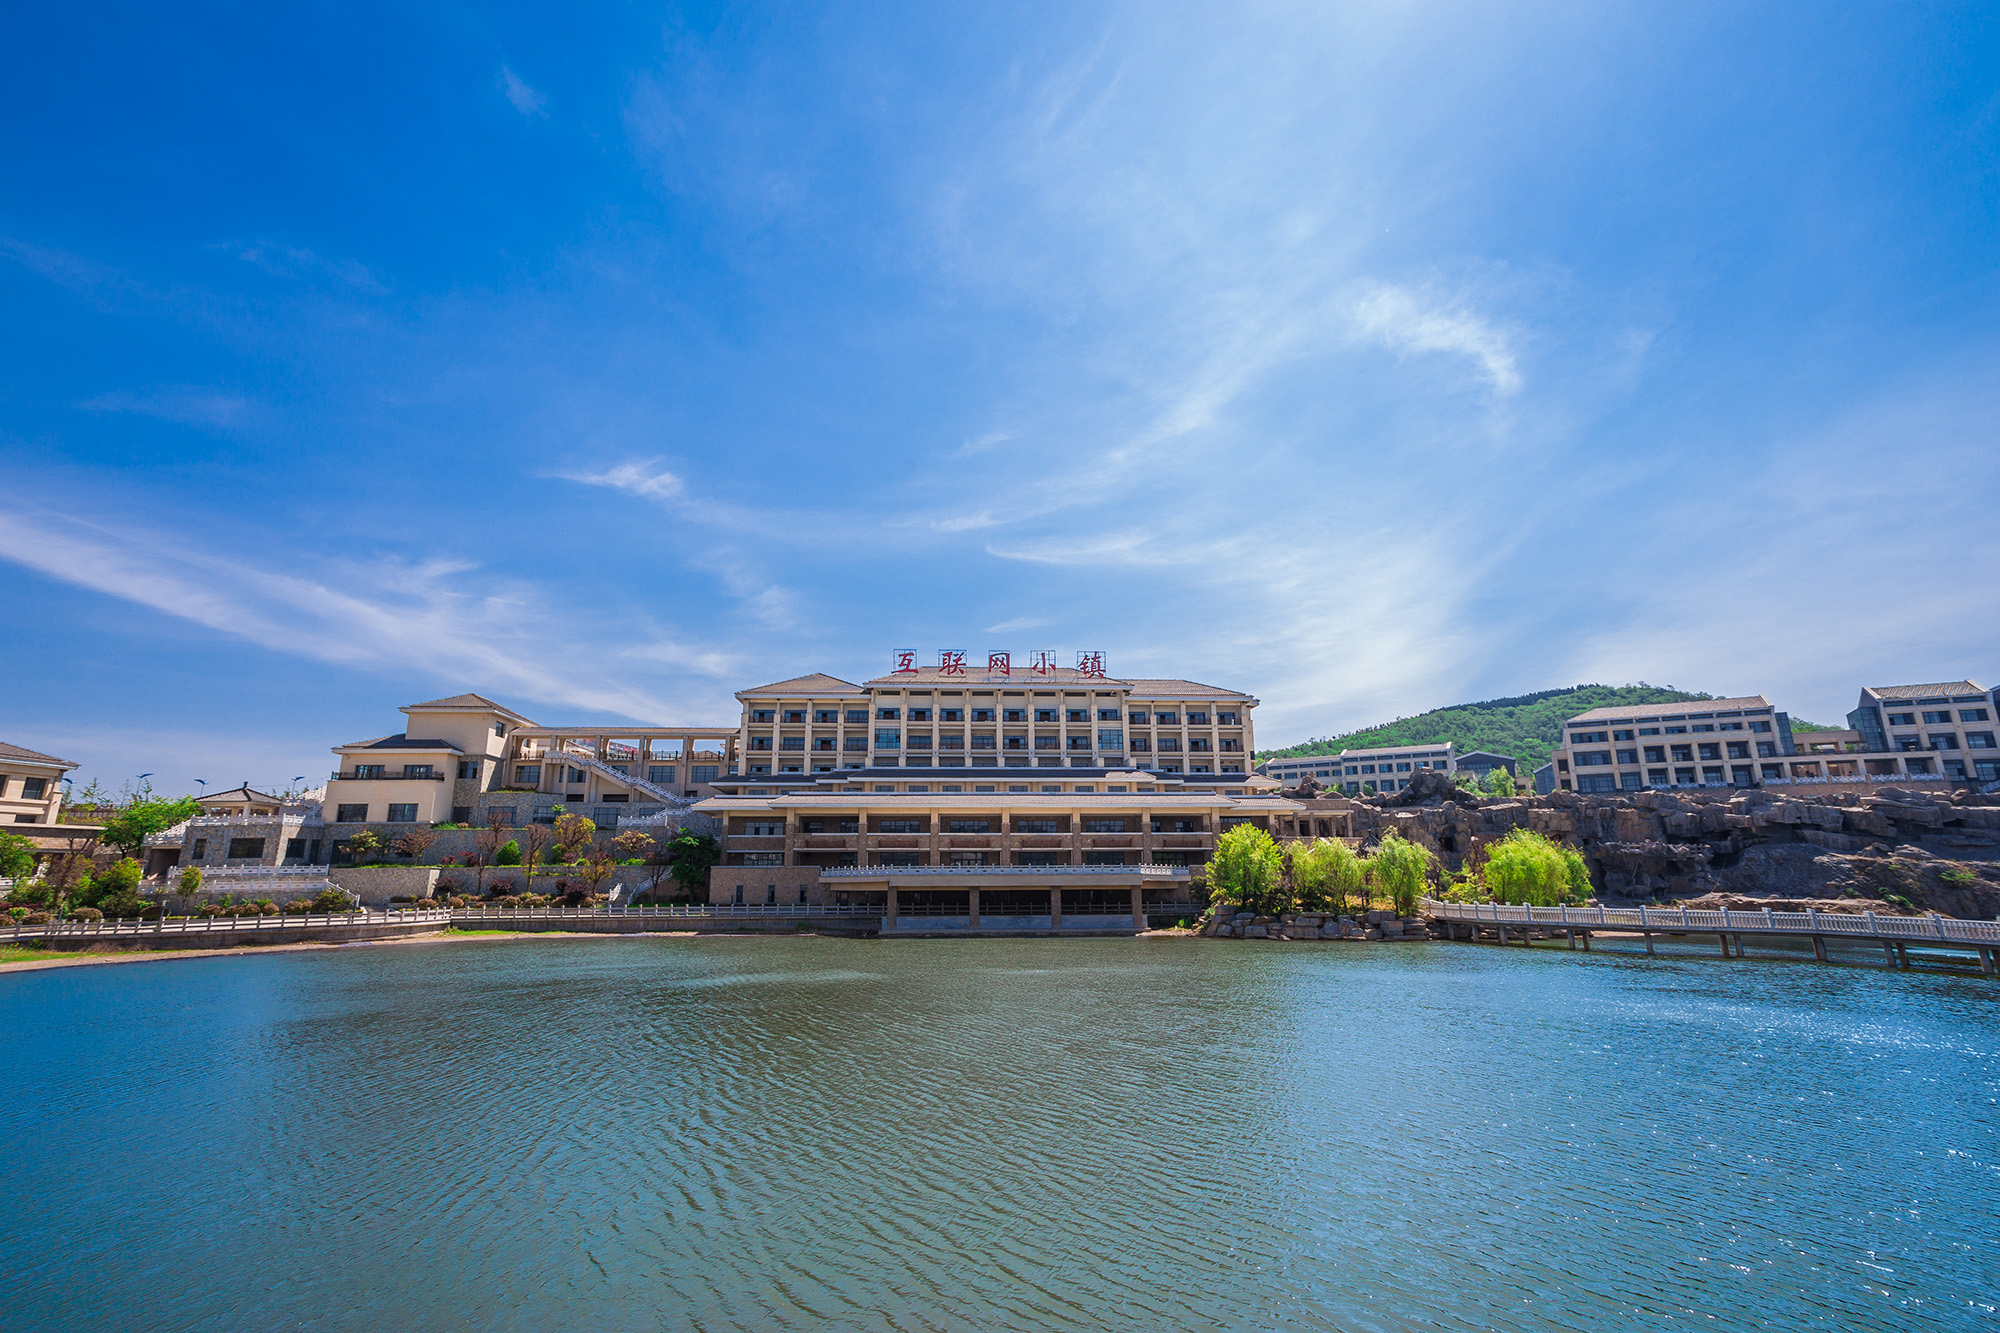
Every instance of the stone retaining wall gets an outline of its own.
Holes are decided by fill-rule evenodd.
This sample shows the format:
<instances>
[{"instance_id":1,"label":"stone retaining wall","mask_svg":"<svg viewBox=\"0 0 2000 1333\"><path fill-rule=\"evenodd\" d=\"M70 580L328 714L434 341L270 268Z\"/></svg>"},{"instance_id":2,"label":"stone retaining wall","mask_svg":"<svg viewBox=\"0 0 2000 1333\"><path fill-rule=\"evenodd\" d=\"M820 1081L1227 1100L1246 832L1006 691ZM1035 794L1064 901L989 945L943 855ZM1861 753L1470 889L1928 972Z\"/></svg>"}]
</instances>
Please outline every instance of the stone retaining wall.
<instances>
[{"instance_id":1,"label":"stone retaining wall","mask_svg":"<svg viewBox=\"0 0 2000 1333\"><path fill-rule=\"evenodd\" d=\"M1286 940L1426 940L1431 937L1427 923L1420 918L1402 918L1390 911L1372 910L1357 917L1310 913L1288 913L1272 916L1243 912L1213 917L1199 928L1202 935L1223 938Z\"/></svg>"}]
</instances>

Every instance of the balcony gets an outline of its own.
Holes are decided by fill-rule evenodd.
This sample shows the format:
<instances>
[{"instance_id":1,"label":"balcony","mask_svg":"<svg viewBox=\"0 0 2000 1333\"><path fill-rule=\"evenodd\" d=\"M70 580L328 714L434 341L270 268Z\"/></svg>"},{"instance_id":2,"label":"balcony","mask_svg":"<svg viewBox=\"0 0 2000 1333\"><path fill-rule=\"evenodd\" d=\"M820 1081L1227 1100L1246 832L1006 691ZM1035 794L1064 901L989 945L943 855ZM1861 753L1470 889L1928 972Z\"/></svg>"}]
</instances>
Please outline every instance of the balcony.
<instances>
[{"instance_id":1,"label":"balcony","mask_svg":"<svg viewBox=\"0 0 2000 1333\"><path fill-rule=\"evenodd\" d=\"M728 837L727 850L739 852L770 851L784 851L785 840L783 836L733 834Z\"/></svg>"},{"instance_id":2,"label":"balcony","mask_svg":"<svg viewBox=\"0 0 2000 1333\"><path fill-rule=\"evenodd\" d=\"M331 780L346 781L425 781L440 782L445 781L444 774L435 772L415 774L359 771L335 771L331 773Z\"/></svg>"}]
</instances>

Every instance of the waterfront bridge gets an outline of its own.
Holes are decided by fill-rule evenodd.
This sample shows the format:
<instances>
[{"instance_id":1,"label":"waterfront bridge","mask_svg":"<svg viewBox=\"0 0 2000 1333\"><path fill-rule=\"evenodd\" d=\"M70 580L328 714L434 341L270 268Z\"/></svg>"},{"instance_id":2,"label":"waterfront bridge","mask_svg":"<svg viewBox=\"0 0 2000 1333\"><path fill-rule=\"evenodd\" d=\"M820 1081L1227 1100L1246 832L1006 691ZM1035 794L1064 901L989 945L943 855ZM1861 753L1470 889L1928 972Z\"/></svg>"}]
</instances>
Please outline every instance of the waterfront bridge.
<instances>
[{"instance_id":1,"label":"waterfront bridge","mask_svg":"<svg viewBox=\"0 0 2000 1333\"><path fill-rule=\"evenodd\" d=\"M1887 965L1908 969L1912 955L1969 963L1975 956L1982 973L1996 976L1996 959L2000 959L2000 921L1963 920L1936 915L1908 916L1855 913L1760 911L1679 908L1531 907L1488 903L1458 904L1425 899L1421 912L1449 938L1485 942L1528 944L1535 938L1564 938L1570 948L1589 949L1593 935L1643 939L1646 953L1653 953L1655 938L1714 937L1723 957L1744 957L1744 940L1810 941L1815 959L1830 962L1829 944L1880 949Z\"/></svg>"}]
</instances>

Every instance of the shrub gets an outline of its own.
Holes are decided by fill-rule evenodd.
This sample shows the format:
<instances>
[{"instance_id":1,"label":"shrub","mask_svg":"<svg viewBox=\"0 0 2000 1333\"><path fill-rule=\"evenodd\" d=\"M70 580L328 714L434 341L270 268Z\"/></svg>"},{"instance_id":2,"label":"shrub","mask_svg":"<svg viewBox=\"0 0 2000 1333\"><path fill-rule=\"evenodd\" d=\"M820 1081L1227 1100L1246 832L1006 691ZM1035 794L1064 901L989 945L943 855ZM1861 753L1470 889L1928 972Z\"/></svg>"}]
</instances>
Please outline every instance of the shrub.
<instances>
[{"instance_id":1,"label":"shrub","mask_svg":"<svg viewBox=\"0 0 2000 1333\"><path fill-rule=\"evenodd\" d=\"M38 881L24 886L16 887L10 894L8 900L11 904L32 908L47 907L51 898L51 891L45 883Z\"/></svg>"},{"instance_id":2,"label":"shrub","mask_svg":"<svg viewBox=\"0 0 2000 1333\"><path fill-rule=\"evenodd\" d=\"M496 900L496 905L507 908L514 908L522 906L522 900L517 896L510 895L501 897Z\"/></svg>"},{"instance_id":3,"label":"shrub","mask_svg":"<svg viewBox=\"0 0 2000 1333\"><path fill-rule=\"evenodd\" d=\"M522 862L522 855L520 846L517 840L510 839L501 845L495 854L494 863L499 866L519 866Z\"/></svg>"},{"instance_id":4,"label":"shrub","mask_svg":"<svg viewBox=\"0 0 2000 1333\"><path fill-rule=\"evenodd\" d=\"M296 899L284 904L284 911L289 914L304 914L313 911L313 902L309 899Z\"/></svg>"},{"instance_id":5,"label":"shrub","mask_svg":"<svg viewBox=\"0 0 2000 1333\"><path fill-rule=\"evenodd\" d=\"M320 912L348 912L354 910L352 899L342 890L330 886L316 895L312 901L312 910Z\"/></svg>"},{"instance_id":6,"label":"shrub","mask_svg":"<svg viewBox=\"0 0 2000 1333\"><path fill-rule=\"evenodd\" d=\"M1969 888L1977 883L1977 875L1967 866L1953 865L1940 870L1940 877L1944 882L1959 887Z\"/></svg>"},{"instance_id":7,"label":"shrub","mask_svg":"<svg viewBox=\"0 0 2000 1333\"><path fill-rule=\"evenodd\" d=\"M30 911L21 918L21 923L25 925L48 925L52 920L52 914L47 911Z\"/></svg>"},{"instance_id":8,"label":"shrub","mask_svg":"<svg viewBox=\"0 0 2000 1333\"><path fill-rule=\"evenodd\" d=\"M213 919L224 914L224 908L220 903L210 902L201 905L197 910L197 915L207 919Z\"/></svg>"},{"instance_id":9,"label":"shrub","mask_svg":"<svg viewBox=\"0 0 2000 1333\"><path fill-rule=\"evenodd\" d=\"M462 896L458 895L452 895L446 899L448 906L454 909L465 909L468 905L468 900Z\"/></svg>"},{"instance_id":10,"label":"shrub","mask_svg":"<svg viewBox=\"0 0 2000 1333\"><path fill-rule=\"evenodd\" d=\"M199 866L189 865L180 870L178 878L178 890L186 898L201 890L204 875Z\"/></svg>"},{"instance_id":11,"label":"shrub","mask_svg":"<svg viewBox=\"0 0 2000 1333\"><path fill-rule=\"evenodd\" d=\"M77 907L70 914L72 919L82 921L100 921L104 919L103 911L90 907Z\"/></svg>"},{"instance_id":12,"label":"shrub","mask_svg":"<svg viewBox=\"0 0 2000 1333\"><path fill-rule=\"evenodd\" d=\"M16 906L8 908L8 915L17 925L29 915L29 908Z\"/></svg>"}]
</instances>

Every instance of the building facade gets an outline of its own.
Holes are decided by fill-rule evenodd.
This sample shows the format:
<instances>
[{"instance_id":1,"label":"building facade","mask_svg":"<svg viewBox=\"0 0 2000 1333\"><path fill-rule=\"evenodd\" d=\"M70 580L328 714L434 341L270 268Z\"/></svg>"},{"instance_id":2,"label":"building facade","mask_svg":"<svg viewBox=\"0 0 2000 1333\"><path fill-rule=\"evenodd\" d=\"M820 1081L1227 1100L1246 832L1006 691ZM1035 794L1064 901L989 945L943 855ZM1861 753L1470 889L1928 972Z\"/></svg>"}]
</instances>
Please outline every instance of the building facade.
<instances>
[{"instance_id":1,"label":"building facade","mask_svg":"<svg viewBox=\"0 0 2000 1333\"><path fill-rule=\"evenodd\" d=\"M58 824L64 797L63 784L66 775L77 766L74 762L0 741L0 826L12 829L18 825L54 826ZM30 830L15 829L25 834Z\"/></svg>"},{"instance_id":2,"label":"building facade","mask_svg":"<svg viewBox=\"0 0 2000 1333\"><path fill-rule=\"evenodd\" d=\"M736 738L744 775L824 774L857 769L1012 768L1139 769L1168 774L1245 775L1254 746L1252 712L1259 701L1245 694L1183 679L1111 678L1095 668L1016 669L994 653L983 671L952 663L903 669L857 684L820 673L738 692L742 715Z\"/></svg>"},{"instance_id":3,"label":"building facade","mask_svg":"<svg viewBox=\"0 0 2000 1333\"><path fill-rule=\"evenodd\" d=\"M1389 793L1407 787L1413 772L1430 769L1453 773L1461 766L1452 741L1441 744L1342 750L1339 754L1274 758L1258 766L1258 771L1291 788L1304 778L1311 775L1321 786L1353 794Z\"/></svg>"},{"instance_id":4,"label":"building facade","mask_svg":"<svg viewBox=\"0 0 2000 1333\"><path fill-rule=\"evenodd\" d=\"M1857 708L1847 716L1860 754L1893 754L1908 774L1940 776L1952 781L2000 782L2000 748L1996 748L1996 718L2000 718L2000 691L1990 691L1969 679L1955 682L1863 688Z\"/></svg>"},{"instance_id":5,"label":"building facade","mask_svg":"<svg viewBox=\"0 0 2000 1333\"><path fill-rule=\"evenodd\" d=\"M2000 700L1974 681L1866 688L1846 730L1794 732L1788 714L1775 710L1764 696L1596 709L1569 719L1551 763L1551 788L1589 793L1695 786L1754 787L1799 783L1876 785L1932 781L1985 783L2000 780L2000 751L1994 743Z\"/></svg>"}]
</instances>

